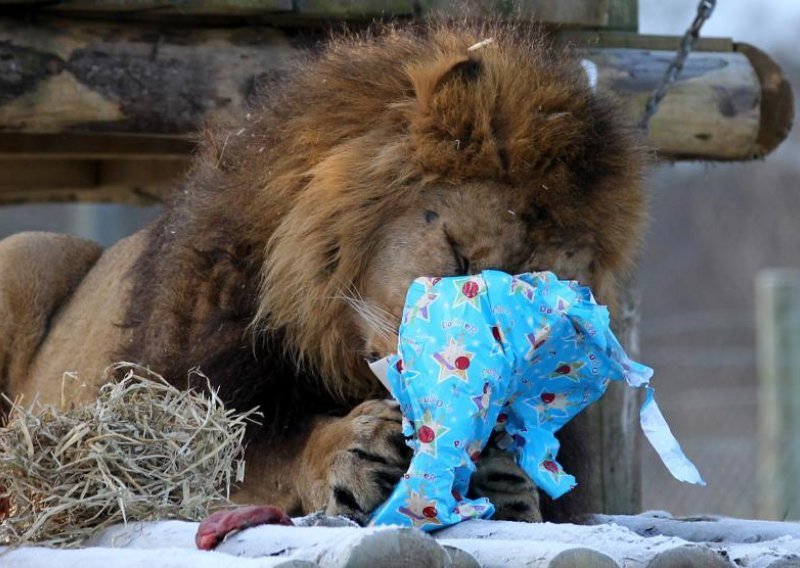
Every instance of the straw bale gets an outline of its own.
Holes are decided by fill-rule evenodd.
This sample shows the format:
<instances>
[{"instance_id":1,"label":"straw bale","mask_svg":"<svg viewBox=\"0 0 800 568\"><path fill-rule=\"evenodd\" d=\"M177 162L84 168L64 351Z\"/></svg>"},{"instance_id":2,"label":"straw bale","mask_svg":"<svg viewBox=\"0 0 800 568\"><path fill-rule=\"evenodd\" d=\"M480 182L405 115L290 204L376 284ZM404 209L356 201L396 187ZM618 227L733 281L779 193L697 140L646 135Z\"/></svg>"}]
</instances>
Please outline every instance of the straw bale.
<instances>
[{"instance_id":1,"label":"straw bale","mask_svg":"<svg viewBox=\"0 0 800 568\"><path fill-rule=\"evenodd\" d=\"M94 403L65 410L36 403L29 407L12 402L6 426L0 429L0 490L10 501L10 513L0 524L0 543L14 545L36 543L49 546L75 547L99 530L120 522L166 519L199 520L220 507L229 505L230 487L244 478L243 445L246 425L254 420L254 409L241 414L225 408L212 389L202 392L176 389L158 375L142 367L120 362L105 370L106 382Z\"/></svg>"}]
</instances>

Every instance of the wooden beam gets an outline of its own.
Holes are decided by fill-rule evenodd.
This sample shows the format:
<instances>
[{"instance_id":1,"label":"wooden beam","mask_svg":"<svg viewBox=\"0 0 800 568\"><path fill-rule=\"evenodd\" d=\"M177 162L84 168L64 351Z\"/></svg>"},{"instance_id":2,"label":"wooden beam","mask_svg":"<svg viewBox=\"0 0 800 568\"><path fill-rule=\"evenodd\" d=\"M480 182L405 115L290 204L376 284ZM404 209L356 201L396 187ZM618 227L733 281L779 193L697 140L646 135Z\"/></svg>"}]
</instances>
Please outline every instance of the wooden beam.
<instances>
[{"instance_id":1,"label":"wooden beam","mask_svg":"<svg viewBox=\"0 0 800 568\"><path fill-rule=\"evenodd\" d=\"M584 30L566 29L555 32L556 40L581 48L625 48L646 50L675 51L679 45L681 38L676 36L654 35L646 35L621 31L609 30ZM701 37L694 43L693 52L727 52L735 50L735 44L731 38L709 37Z\"/></svg>"},{"instance_id":2,"label":"wooden beam","mask_svg":"<svg viewBox=\"0 0 800 568\"><path fill-rule=\"evenodd\" d=\"M616 30L621 30L634 32L638 31L638 0L609 0L608 17L608 28Z\"/></svg>"},{"instance_id":3,"label":"wooden beam","mask_svg":"<svg viewBox=\"0 0 800 568\"><path fill-rule=\"evenodd\" d=\"M187 158L176 160L109 160L9 159L0 159L0 171L4 172L0 180L0 205L41 202L70 202L74 201L120 203L147 205L163 202L179 184L190 163Z\"/></svg>"},{"instance_id":4,"label":"wooden beam","mask_svg":"<svg viewBox=\"0 0 800 568\"><path fill-rule=\"evenodd\" d=\"M119 159L142 160L173 160L185 158L196 148L190 136L142 135L136 134L86 134L66 132L58 133L28 133L12 131L0 131L0 158L31 159L83 159L110 160Z\"/></svg>"},{"instance_id":5,"label":"wooden beam","mask_svg":"<svg viewBox=\"0 0 800 568\"><path fill-rule=\"evenodd\" d=\"M287 34L265 28L191 29L146 25L129 26L50 20L33 25L0 19L0 153L15 151L8 142L3 149L3 136L80 134L160 137L191 134L210 119L227 119L235 115L260 83L280 76L287 60L296 52ZM664 157L668 159L743 160L763 155L776 147L788 133L792 100L791 89L770 57L747 46L732 52L733 44L720 40L717 45L731 50L691 54L681 79L669 92L652 121L649 142ZM673 55L672 50L589 47L583 53L598 66L600 87L618 95L634 122L641 116L646 101ZM634 33L599 37L620 42ZM648 43L662 46L666 40L655 38ZM769 94L769 104L764 103L763 93ZM183 149L188 152L191 147L182 140Z\"/></svg>"}]
</instances>

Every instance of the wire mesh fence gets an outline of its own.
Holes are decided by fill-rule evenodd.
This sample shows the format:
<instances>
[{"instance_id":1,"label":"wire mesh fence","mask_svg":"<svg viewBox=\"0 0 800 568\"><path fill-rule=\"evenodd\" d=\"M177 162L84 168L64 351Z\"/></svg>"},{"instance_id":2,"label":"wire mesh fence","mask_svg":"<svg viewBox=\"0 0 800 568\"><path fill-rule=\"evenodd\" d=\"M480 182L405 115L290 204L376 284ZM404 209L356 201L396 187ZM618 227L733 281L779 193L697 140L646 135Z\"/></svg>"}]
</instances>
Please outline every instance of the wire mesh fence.
<instances>
[{"instance_id":1,"label":"wire mesh fence","mask_svg":"<svg viewBox=\"0 0 800 568\"><path fill-rule=\"evenodd\" d=\"M660 406L688 456L696 463L707 483L706 487L689 486L675 481L661 465L653 451L645 445L642 454L643 508L667 510L673 515L688 516L710 513L748 518L800 519L800 511L792 511L789 504L767 507L763 500L770 488L780 486L784 472L765 468L762 462L764 441L759 426L761 389L758 377L754 313L707 312L654 320L651 327L643 320L644 335L642 343L642 359L656 369L655 385ZM778 442L784 452L800 451L797 441L787 439Z\"/></svg>"}]
</instances>

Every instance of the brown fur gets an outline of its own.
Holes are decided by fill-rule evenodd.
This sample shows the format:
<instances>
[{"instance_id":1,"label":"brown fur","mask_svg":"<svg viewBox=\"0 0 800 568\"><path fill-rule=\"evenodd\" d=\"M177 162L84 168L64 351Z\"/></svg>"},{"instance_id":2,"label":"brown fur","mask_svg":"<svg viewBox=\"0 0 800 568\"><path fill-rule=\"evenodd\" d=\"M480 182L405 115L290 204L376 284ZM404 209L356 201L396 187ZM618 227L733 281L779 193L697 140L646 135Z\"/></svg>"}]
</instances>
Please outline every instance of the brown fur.
<instances>
[{"instance_id":1,"label":"brown fur","mask_svg":"<svg viewBox=\"0 0 800 568\"><path fill-rule=\"evenodd\" d=\"M617 276L631 266L644 222L643 154L609 102L591 92L580 67L569 53L549 47L540 35L505 24L477 25L436 23L422 29L398 27L334 40L320 55L299 63L285 84L273 87L240 122L209 131L182 190L158 222L107 252L55 317L56 328L31 356L31 366L0 379L29 395L55 392L52 385L80 344L63 335L68 331L107 336L98 346L84 346L84 373L120 357L142 363L180 383L190 368L200 367L234 406L261 405L266 425L252 433L248 480L240 499L265 499L301 512L321 507L362 518L384 498L409 459L399 429L399 413L393 405L370 399L385 396L363 359L392 352L406 288L416 276L456 274L494 268L515 272L546 268L591 285L600 300L613 305ZM531 494L529 484L503 456L487 460L478 476L496 484L505 476L517 479L520 494ZM508 517L538 519L535 502L509 502ZM102 314L89 296L98 292L108 303ZM501 483L500 489L482 486L489 496L515 490ZM469 46L489 36L495 42L472 52ZM21 317L19 325L39 326Z\"/></svg>"}]
</instances>

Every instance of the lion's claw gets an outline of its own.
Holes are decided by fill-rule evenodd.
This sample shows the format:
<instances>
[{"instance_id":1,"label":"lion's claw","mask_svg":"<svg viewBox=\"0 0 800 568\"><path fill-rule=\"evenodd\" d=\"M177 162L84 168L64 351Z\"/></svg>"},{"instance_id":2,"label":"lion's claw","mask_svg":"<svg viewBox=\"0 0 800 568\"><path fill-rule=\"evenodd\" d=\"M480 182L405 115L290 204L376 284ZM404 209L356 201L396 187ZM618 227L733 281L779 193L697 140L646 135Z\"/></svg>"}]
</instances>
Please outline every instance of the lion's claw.
<instances>
[{"instance_id":1,"label":"lion's claw","mask_svg":"<svg viewBox=\"0 0 800 568\"><path fill-rule=\"evenodd\" d=\"M371 400L362 404L351 412L345 419L350 424L346 430L346 444L334 457L328 475L328 483L330 494L325 510L326 514L333 516L339 515L347 517L365 525L375 508L386 500L409 465L412 452L405 442L402 432L400 407L395 401Z\"/></svg>"}]
</instances>

